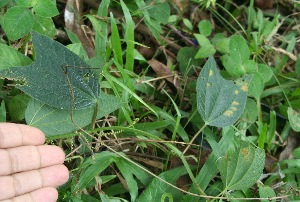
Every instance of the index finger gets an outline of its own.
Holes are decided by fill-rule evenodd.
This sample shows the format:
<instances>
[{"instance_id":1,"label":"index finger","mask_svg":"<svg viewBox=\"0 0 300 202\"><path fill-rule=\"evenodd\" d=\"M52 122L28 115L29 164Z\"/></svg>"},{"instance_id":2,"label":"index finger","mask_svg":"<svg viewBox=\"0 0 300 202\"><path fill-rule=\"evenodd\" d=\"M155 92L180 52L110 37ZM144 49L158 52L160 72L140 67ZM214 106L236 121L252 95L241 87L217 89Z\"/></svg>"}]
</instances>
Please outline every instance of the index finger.
<instances>
[{"instance_id":1,"label":"index finger","mask_svg":"<svg viewBox=\"0 0 300 202\"><path fill-rule=\"evenodd\" d=\"M44 143L45 141L45 137L43 133L43 132L36 128L29 126L20 124L8 123L0 123L0 148L5 148L16 147L26 145L40 145Z\"/></svg>"}]
</instances>

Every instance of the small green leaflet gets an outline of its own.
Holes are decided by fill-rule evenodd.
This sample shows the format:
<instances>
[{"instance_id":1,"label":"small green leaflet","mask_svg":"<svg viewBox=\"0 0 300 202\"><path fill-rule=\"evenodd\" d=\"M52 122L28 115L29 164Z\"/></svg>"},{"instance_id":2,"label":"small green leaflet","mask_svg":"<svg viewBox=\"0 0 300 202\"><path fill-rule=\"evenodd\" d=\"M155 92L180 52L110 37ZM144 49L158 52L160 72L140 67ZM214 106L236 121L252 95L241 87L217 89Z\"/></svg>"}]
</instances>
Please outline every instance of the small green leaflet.
<instances>
[{"instance_id":1,"label":"small green leaflet","mask_svg":"<svg viewBox=\"0 0 300 202\"><path fill-rule=\"evenodd\" d=\"M243 112L245 107L247 96L248 88L251 78L249 75L245 75L240 81L236 81L236 83L230 80L223 79L218 70L214 59L211 55L208 60L204 66L198 78L197 83L197 98L198 110L205 124L218 127L223 127L228 126L234 124Z\"/></svg>"},{"instance_id":2,"label":"small green leaflet","mask_svg":"<svg viewBox=\"0 0 300 202\"><path fill-rule=\"evenodd\" d=\"M263 149L253 147L247 142L242 142L238 149L232 150L225 156L220 159L219 169L224 187L227 190L243 190L247 189L253 185L257 181L261 175L265 164L265 154Z\"/></svg>"},{"instance_id":3,"label":"small green leaflet","mask_svg":"<svg viewBox=\"0 0 300 202\"><path fill-rule=\"evenodd\" d=\"M16 86L18 88L32 97L46 104L59 109L70 109L72 101L74 109L81 109L96 106L99 95L99 85L98 78L93 73L90 67L77 55L69 50L61 44L47 37L34 32L32 34L33 43L36 53L36 59L33 64L28 66L14 67L0 71L0 78L6 78L22 82ZM73 97L70 91L72 85ZM80 68L73 68L75 67L82 67ZM69 68L66 67L68 64Z\"/></svg>"}]
</instances>

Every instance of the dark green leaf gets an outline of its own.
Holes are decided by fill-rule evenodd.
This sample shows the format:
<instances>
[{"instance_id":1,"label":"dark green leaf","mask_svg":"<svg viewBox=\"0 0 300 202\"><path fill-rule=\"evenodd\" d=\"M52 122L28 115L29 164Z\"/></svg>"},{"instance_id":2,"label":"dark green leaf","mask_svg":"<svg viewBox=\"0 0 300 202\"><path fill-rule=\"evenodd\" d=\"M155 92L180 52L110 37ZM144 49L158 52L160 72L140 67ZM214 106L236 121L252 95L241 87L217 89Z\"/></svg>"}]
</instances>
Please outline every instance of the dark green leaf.
<instances>
[{"instance_id":1,"label":"dark green leaf","mask_svg":"<svg viewBox=\"0 0 300 202\"><path fill-rule=\"evenodd\" d=\"M22 84L15 86L18 88L28 94L32 97L46 104L59 109L65 109L69 110L70 108L79 109L92 107L96 105L99 95L99 88L98 79L93 73L89 66L78 56L59 43L35 32L33 34L33 42L36 53L36 59L34 63L29 66L9 68L0 72L0 78L6 78L16 80L20 80ZM69 68L66 67L68 64Z\"/></svg>"},{"instance_id":2,"label":"dark green leaf","mask_svg":"<svg viewBox=\"0 0 300 202\"><path fill-rule=\"evenodd\" d=\"M202 70L198 78L197 83L197 96L198 110L200 114L206 125L209 125L219 127L224 127L235 123L235 122L240 116L243 112L245 107L247 95L248 87L250 80L249 76L244 77L243 81L237 81L236 84L232 81L226 80L222 78L218 70L214 58L210 57L205 65Z\"/></svg>"},{"instance_id":3,"label":"dark green leaf","mask_svg":"<svg viewBox=\"0 0 300 202\"><path fill-rule=\"evenodd\" d=\"M194 67L198 67L201 63L202 60L200 59L194 59L195 56L197 52L197 48L193 47L184 47L180 49L177 55L177 61L178 61L180 65L179 66L181 73L185 75L189 75L195 71L192 71Z\"/></svg>"}]
</instances>

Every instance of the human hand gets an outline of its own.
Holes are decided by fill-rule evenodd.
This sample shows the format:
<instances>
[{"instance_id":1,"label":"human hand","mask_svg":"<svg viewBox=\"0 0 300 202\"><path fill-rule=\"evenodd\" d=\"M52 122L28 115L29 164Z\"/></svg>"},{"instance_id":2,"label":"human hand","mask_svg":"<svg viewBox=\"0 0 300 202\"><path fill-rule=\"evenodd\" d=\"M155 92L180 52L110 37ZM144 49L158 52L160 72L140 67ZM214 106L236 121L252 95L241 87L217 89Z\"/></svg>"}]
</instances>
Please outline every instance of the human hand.
<instances>
[{"instance_id":1,"label":"human hand","mask_svg":"<svg viewBox=\"0 0 300 202\"><path fill-rule=\"evenodd\" d=\"M17 202L49 202L56 201L59 196L55 187L62 185L68 180L69 175L68 170L63 164L65 158L65 154L59 147L50 145L43 145L45 141L45 135L39 130L29 126L19 124L7 123L0 123L0 202L8 202L12 201Z\"/></svg>"}]
</instances>

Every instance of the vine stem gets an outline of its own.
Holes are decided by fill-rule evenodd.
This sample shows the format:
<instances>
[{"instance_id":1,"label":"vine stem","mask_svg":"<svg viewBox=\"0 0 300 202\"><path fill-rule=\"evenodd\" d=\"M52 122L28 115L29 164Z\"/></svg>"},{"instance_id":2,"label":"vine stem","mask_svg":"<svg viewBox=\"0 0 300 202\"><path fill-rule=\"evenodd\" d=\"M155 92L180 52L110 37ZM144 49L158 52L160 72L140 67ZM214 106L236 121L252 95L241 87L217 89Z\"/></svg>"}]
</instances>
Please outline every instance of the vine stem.
<instances>
[{"instance_id":1,"label":"vine stem","mask_svg":"<svg viewBox=\"0 0 300 202\"><path fill-rule=\"evenodd\" d=\"M194 141L204 129L207 125L206 122L198 131L194 136L191 141L190 141L188 145L183 152L183 156L184 155Z\"/></svg>"}]
</instances>

